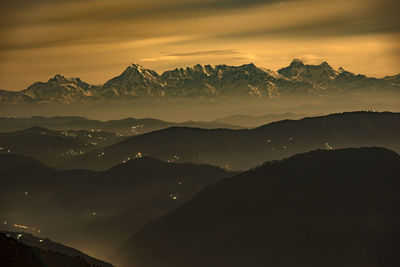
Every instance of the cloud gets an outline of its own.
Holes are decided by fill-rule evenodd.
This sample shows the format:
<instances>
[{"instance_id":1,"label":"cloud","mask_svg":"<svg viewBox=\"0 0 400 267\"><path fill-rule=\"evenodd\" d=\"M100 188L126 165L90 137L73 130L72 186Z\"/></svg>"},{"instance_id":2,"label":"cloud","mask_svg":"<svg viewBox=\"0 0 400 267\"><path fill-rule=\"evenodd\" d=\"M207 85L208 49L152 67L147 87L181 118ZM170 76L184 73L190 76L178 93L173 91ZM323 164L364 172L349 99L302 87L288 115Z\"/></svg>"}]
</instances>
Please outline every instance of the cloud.
<instances>
[{"instance_id":1,"label":"cloud","mask_svg":"<svg viewBox=\"0 0 400 267\"><path fill-rule=\"evenodd\" d=\"M280 0L175 0L149 0L145 1L133 0L57 0L54 1L46 0L30 1L32 0L17 0L5 3L4 8L10 12L14 12L15 16L21 15L15 20L10 20L10 24L20 25L21 24L61 23L65 22L72 23L82 23L108 21L133 21L137 19L144 19L149 18L154 19L163 18L167 18L171 19L171 16L185 17L200 16L233 10L280 2ZM40 17L34 14L38 12L42 13Z\"/></svg>"},{"instance_id":2,"label":"cloud","mask_svg":"<svg viewBox=\"0 0 400 267\"><path fill-rule=\"evenodd\" d=\"M357 0L344 1L338 0L335 6L330 7L327 3L333 1L308 1L307 13L299 12L290 24L284 22L274 25L262 24L252 29L245 29L218 35L214 38L278 38L282 37L289 38L322 38L338 36L347 36L383 33L381 34L391 34L400 33L400 5L397 1L391 0L373 1L365 2ZM295 8L286 13L291 14L296 10L301 10L301 6L305 7L306 3L298 3ZM281 20L286 21L288 16L283 15ZM312 6L315 6L313 10Z\"/></svg>"},{"instance_id":3,"label":"cloud","mask_svg":"<svg viewBox=\"0 0 400 267\"><path fill-rule=\"evenodd\" d=\"M175 53L167 55L167 56L176 57L195 56L208 55L231 55L238 54L239 52L235 50L229 49L231 50L216 50L200 51L196 51L184 53Z\"/></svg>"},{"instance_id":4,"label":"cloud","mask_svg":"<svg viewBox=\"0 0 400 267\"><path fill-rule=\"evenodd\" d=\"M46 73L51 73L55 70L85 77L96 83L104 78L95 76L96 70L111 76L131 60L142 61L151 67L160 70L180 65L201 63L206 64L239 64L253 61L258 63L281 67L293 58L303 55L312 55L345 65L360 57L379 58L379 66L389 66L380 70L395 72L400 65L392 62L398 55L400 43L400 4L397 0L214 0L16 0L3 2L0 11L0 88L20 88L30 83L25 78L14 81L20 70L32 72L30 82L47 78ZM371 45L366 50L359 44L360 40ZM40 75L34 80L34 73L40 71ZM360 73L366 69L359 64ZM104 66L113 66L108 72Z\"/></svg>"},{"instance_id":5,"label":"cloud","mask_svg":"<svg viewBox=\"0 0 400 267\"><path fill-rule=\"evenodd\" d=\"M37 1L17 0L5 3L5 9L11 9L7 14L7 19L1 19L0 50L11 50L36 48L62 45L116 42L147 39L155 36L188 35L198 35L192 38L194 42L199 38L212 40L220 38L241 39L252 38L307 37L320 38L343 35L400 32L400 4L395 0L377 0L373 1L357 0L318 0L288 1L282 6L279 0L154 0L141 1L135 0L54 0L41 0ZM21 8L24 4L28 7Z\"/></svg>"},{"instance_id":6,"label":"cloud","mask_svg":"<svg viewBox=\"0 0 400 267\"><path fill-rule=\"evenodd\" d=\"M171 53L160 56L154 57L149 57L141 58L140 61L147 62L171 61L181 61L183 57L184 58L188 58L192 60L195 58L196 59L202 57L202 58L210 56L217 56L221 57L228 56L231 58L239 59L253 59L255 58L250 56L252 55L241 55L240 51L235 50L231 49L227 49L223 50L213 50L185 52Z\"/></svg>"}]
</instances>

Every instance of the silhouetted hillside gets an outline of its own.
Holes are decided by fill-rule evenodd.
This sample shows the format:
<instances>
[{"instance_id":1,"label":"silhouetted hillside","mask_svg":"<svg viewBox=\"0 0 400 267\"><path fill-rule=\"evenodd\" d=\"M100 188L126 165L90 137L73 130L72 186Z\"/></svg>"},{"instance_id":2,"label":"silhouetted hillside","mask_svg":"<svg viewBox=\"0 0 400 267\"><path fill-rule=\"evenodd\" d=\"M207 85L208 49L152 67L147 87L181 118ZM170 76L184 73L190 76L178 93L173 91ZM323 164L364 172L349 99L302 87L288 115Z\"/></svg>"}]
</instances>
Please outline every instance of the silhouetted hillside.
<instances>
[{"instance_id":1,"label":"silhouetted hillside","mask_svg":"<svg viewBox=\"0 0 400 267\"><path fill-rule=\"evenodd\" d=\"M232 178L223 180L213 186L209 186L183 205L167 215L149 223L131 238L119 255L125 264L120 266L161 267L195 267L199 266L220 267L303 266L399 266L398 247L400 240L400 156L393 152L382 148L362 148L327 151L320 150L298 155L279 161L273 161Z\"/></svg>"},{"instance_id":2,"label":"silhouetted hillside","mask_svg":"<svg viewBox=\"0 0 400 267\"><path fill-rule=\"evenodd\" d=\"M81 125L84 125L90 129L92 129L102 122L95 120L89 120L83 117L74 116L64 117L51 117L33 116L29 118L3 117L0 118L1 128L1 132L17 131L32 127L38 127L47 128L53 130L69 130L71 129L76 130L85 129L85 127L81 127Z\"/></svg>"},{"instance_id":3,"label":"silhouetted hillside","mask_svg":"<svg viewBox=\"0 0 400 267\"><path fill-rule=\"evenodd\" d=\"M81 258L77 257L76 258L70 257L60 253L50 251L46 251L35 247L30 247L18 242L12 238L8 238L5 234L0 233L0 266L9 267L78 267L91 267L91 265Z\"/></svg>"},{"instance_id":4,"label":"silhouetted hillside","mask_svg":"<svg viewBox=\"0 0 400 267\"><path fill-rule=\"evenodd\" d=\"M85 142L71 136L64 135L60 132L50 130L38 127L34 127L23 130L14 132L0 133L0 153L11 153L23 155L35 158L49 165L53 166L59 164L68 158L94 150L97 146L93 144Z\"/></svg>"},{"instance_id":5,"label":"silhouetted hillside","mask_svg":"<svg viewBox=\"0 0 400 267\"><path fill-rule=\"evenodd\" d=\"M84 130L91 131L99 134L98 131L104 132L104 131L126 136L141 134L174 126L180 126L206 128L229 128L236 129L241 127L228 124L221 121L209 122L200 122L190 121L178 123L149 118L138 119L134 118L128 118L117 120L102 121L89 119L81 117L50 117L35 116L28 118L12 118L0 117L0 132L5 132L21 130L32 127L41 127L59 131Z\"/></svg>"},{"instance_id":6,"label":"silhouetted hillside","mask_svg":"<svg viewBox=\"0 0 400 267\"><path fill-rule=\"evenodd\" d=\"M87 262L93 265L101 267L112 267L112 265L108 263L96 259L85 254L80 251L70 247L65 246L59 243L53 241L47 238L43 238L37 237L31 234L22 232L9 232L7 231L2 233L6 235L6 236L14 239L21 243L22 243L30 247L33 247L41 249L45 251L51 251L60 253L74 258L78 257L83 259Z\"/></svg>"},{"instance_id":7,"label":"silhouetted hillside","mask_svg":"<svg viewBox=\"0 0 400 267\"><path fill-rule=\"evenodd\" d=\"M40 165L41 163L37 160L34 159L30 157L8 153L0 153L0 172L22 166L27 165Z\"/></svg>"},{"instance_id":8,"label":"silhouetted hillside","mask_svg":"<svg viewBox=\"0 0 400 267\"><path fill-rule=\"evenodd\" d=\"M299 153L321 148L325 149L368 146L378 146L400 151L400 113L379 112L350 112L317 117L306 118L299 120L287 120L271 123L252 130L238 130L218 129L210 130L194 128L182 128L174 127L138 136L131 137L121 142L103 149L89 153L66 163L63 167L72 168L105 169L123 161L129 157L135 157L138 153L168 161L204 163L221 166L228 169L241 170L249 169L267 160L279 159Z\"/></svg>"},{"instance_id":9,"label":"silhouetted hillside","mask_svg":"<svg viewBox=\"0 0 400 267\"><path fill-rule=\"evenodd\" d=\"M277 114L270 114L259 116L243 115L239 114L226 117L215 120L218 122L230 124L248 128L258 127L275 121L290 119L300 119L306 117L305 115L301 114L296 114L288 112L287 113Z\"/></svg>"},{"instance_id":10,"label":"silhouetted hillside","mask_svg":"<svg viewBox=\"0 0 400 267\"><path fill-rule=\"evenodd\" d=\"M38 234L36 230L40 229L40 234L76 248L98 258L104 259L111 251L147 222L172 210L183 203L206 186L231 175L222 169L207 165L167 163L153 158L138 158L129 160L106 171L100 172L81 170L57 171L40 164L21 164L17 167L0 172L0 230L21 231Z\"/></svg>"}]
</instances>

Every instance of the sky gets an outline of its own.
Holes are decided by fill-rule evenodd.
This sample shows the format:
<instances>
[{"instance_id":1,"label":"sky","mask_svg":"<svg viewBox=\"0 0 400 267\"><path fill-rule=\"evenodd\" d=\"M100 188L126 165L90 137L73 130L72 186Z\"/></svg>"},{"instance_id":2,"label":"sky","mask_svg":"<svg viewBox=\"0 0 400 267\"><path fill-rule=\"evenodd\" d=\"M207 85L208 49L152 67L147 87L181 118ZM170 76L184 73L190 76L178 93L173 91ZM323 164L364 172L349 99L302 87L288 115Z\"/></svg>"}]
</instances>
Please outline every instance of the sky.
<instances>
[{"instance_id":1,"label":"sky","mask_svg":"<svg viewBox=\"0 0 400 267\"><path fill-rule=\"evenodd\" d=\"M122 72L129 64L134 62L159 72L170 69L198 64L219 64L238 65L251 63L274 70L288 65L296 57L309 64L318 64L325 60L335 68L341 66L350 71L376 77L381 77L400 73L400 1L395 0L184 0L4 0L0 2L0 89L21 90L37 81L46 81L57 73L70 77L78 77L92 84L101 84Z\"/></svg>"}]
</instances>

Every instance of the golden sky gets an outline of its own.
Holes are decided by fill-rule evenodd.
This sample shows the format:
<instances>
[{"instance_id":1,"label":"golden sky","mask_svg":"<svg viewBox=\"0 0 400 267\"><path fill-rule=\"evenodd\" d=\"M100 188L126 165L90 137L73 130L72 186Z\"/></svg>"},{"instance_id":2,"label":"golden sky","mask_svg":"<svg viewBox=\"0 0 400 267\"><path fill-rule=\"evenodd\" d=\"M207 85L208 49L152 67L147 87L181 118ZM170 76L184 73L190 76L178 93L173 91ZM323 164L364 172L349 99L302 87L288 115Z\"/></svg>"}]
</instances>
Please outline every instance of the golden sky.
<instances>
[{"instance_id":1,"label":"golden sky","mask_svg":"<svg viewBox=\"0 0 400 267\"><path fill-rule=\"evenodd\" d=\"M1 2L0 17L0 89L20 90L37 81L46 81L57 73L70 77L76 77L93 84L100 84L122 72L130 63L135 62L159 72L177 67L199 64L221 64L238 65L252 62L259 66L276 70L289 64L293 58L299 58L310 64L326 61L336 68L341 66L350 71L378 77L400 73L400 2L395 0L183 0L15 0Z\"/></svg>"}]
</instances>

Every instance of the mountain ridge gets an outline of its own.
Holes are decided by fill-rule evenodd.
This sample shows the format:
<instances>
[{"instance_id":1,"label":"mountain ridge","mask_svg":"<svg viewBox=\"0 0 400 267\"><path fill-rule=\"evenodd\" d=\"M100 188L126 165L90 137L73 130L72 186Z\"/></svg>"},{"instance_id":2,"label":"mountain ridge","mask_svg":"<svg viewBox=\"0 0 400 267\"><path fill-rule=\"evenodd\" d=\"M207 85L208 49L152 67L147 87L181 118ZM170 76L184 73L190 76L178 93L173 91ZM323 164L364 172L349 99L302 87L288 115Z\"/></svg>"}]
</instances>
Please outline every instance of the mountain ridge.
<instances>
[{"instance_id":1,"label":"mountain ridge","mask_svg":"<svg viewBox=\"0 0 400 267\"><path fill-rule=\"evenodd\" d=\"M93 266L80 257L70 257L64 254L56 252L44 250L36 247L31 247L19 242L12 238L8 237L4 234L0 232L0 244L2 249L0 251L0 266L17 267L23 267L27 266L36 267L45 267L43 266L52 267L58 266L71 267L93 267Z\"/></svg>"},{"instance_id":2,"label":"mountain ridge","mask_svg":"<svg viewBox=\"0 0 400 267\"><path fill-rule=\"evenodd\" d=\"M260 163L260 159L265 160L282 158L294 154L319 148L333 148L368 146L380 146L399 151L398 136L400 129L397 125L400 118L398 113L382 112L347 112L315 117L310 117L297 120L285 120L271 123L252 129L241 129L237 130L225 129L204 129L185 127L173 127L144 134L130 137L118 143L104 148L99 152L91 152L65 162L64 168L85 168L102 169L122 161L128 157L132 158L139 152L144 155L177 162L186 162L205 163L235 170L242 170L250 168ZM100 158L97 153L102 153Z\"/></svg>"},{"instance_id":3,"label":"mountain ridge","mask_svg":"<svg viewBox=\"0 0 400 267\"><path fill-rule=\"evenodd\" d=\"M398 230L400 219L396 213L400 204L398 193L400 189L400 156L394 152L386 149L374 147L332 150L318 150L300 154L278 161L272 161L228 179L224 179L202 190L187 202L173 211L152 221L131 237L115 257L120 266L166 267L173 266L219 266L241 267L246 266L330 266L396 266L399 262L395 248L400 238Z\"/></svg>"},{"instance_id":4,"label":"mountain ridge","mask_svg":"<svg viewBox=\"0 0 400 267\"><path fill-rule=\"evenodd\" d=\"M24 231L34 234L44 235L63 244L73 247L100 259L106 259L111 250L116 246L125 241L127 233L133 233L146 222L175 208L206 186L214 183L220 179L229 177L233 174L212 165L166 162L153 158L139 156L125 161L102 172L83 170L63 170L52 168L17 155L0 155L0 167L12 161L14 166L10 166L0 171L0 230L11 231L22 230L13 225L25 225Z\"/></svg>"},{"instance_id":5,"label":"mountain ridge","mask_svg":"<svg viewBox=\"0 0 400 267\"><path fill-rule=\"evenodd\" d=\"M87 262L93 267L113 267L113 265L87 255L80 251L71 247L66 246L62 244L49 239L49 238L38 237L33 235L29 233L22 232L18 232L0 231L0 234L4 234L8 237L18 241L19 242L26 245L26 246L33 247L46 251L50 251L59 253L71 257L76 258L78 257L83 259Z\"/></svg>"},{"instance_id":6,"label":"mountain ridge","mask_svg":"<svg viewBox=\"0 0 400 267\"><path fill-rule=\"evenodd\" d=\"M374 93L400 92L400 86L399 75L389 76L382 78L373 78L362 75L357 75L345 70L341 67L336 70L326 62L316 65L309 65L295 58L290 65L275 71L262 67L258 67L252 63L237 66L219 65L202 65L198 64L191 67L183 67L165 71L161 75L153 70L145 68L135 63L130 65L119 75L107 81L102 85L91 85L78 78L67 78L58 73L46 82L37 82L20 91L14 91L0 90L0 103L8 104L29 103L75 103L108 99L120 100L147 97L155 98L200 97L250 96L260 98L271 98L291 96L317 96L333 94Z\"/></svg>"},{"instance_id":7,"label":"mountain ridge","mask_svg":"<svg viewBox=\"0 0 400 267\"><path fill-rule=\"evenodd\" d=\"M242 127L216 120L214 121L190 121L176 122L168 121L152 118L137 118L129 117L121 119L117 119L102 121L90 119L83 117L51 117L33 116L26 118L4 117L0 117L0 133L18 131L35 126L59 131L67 131L67 132L84 130L93 132L95 135L101 132L113 132L117 134L127 136L140 134L173 126L189 126L203 128L227 128L238 129Z\"/></svg>"}]
</instances>

